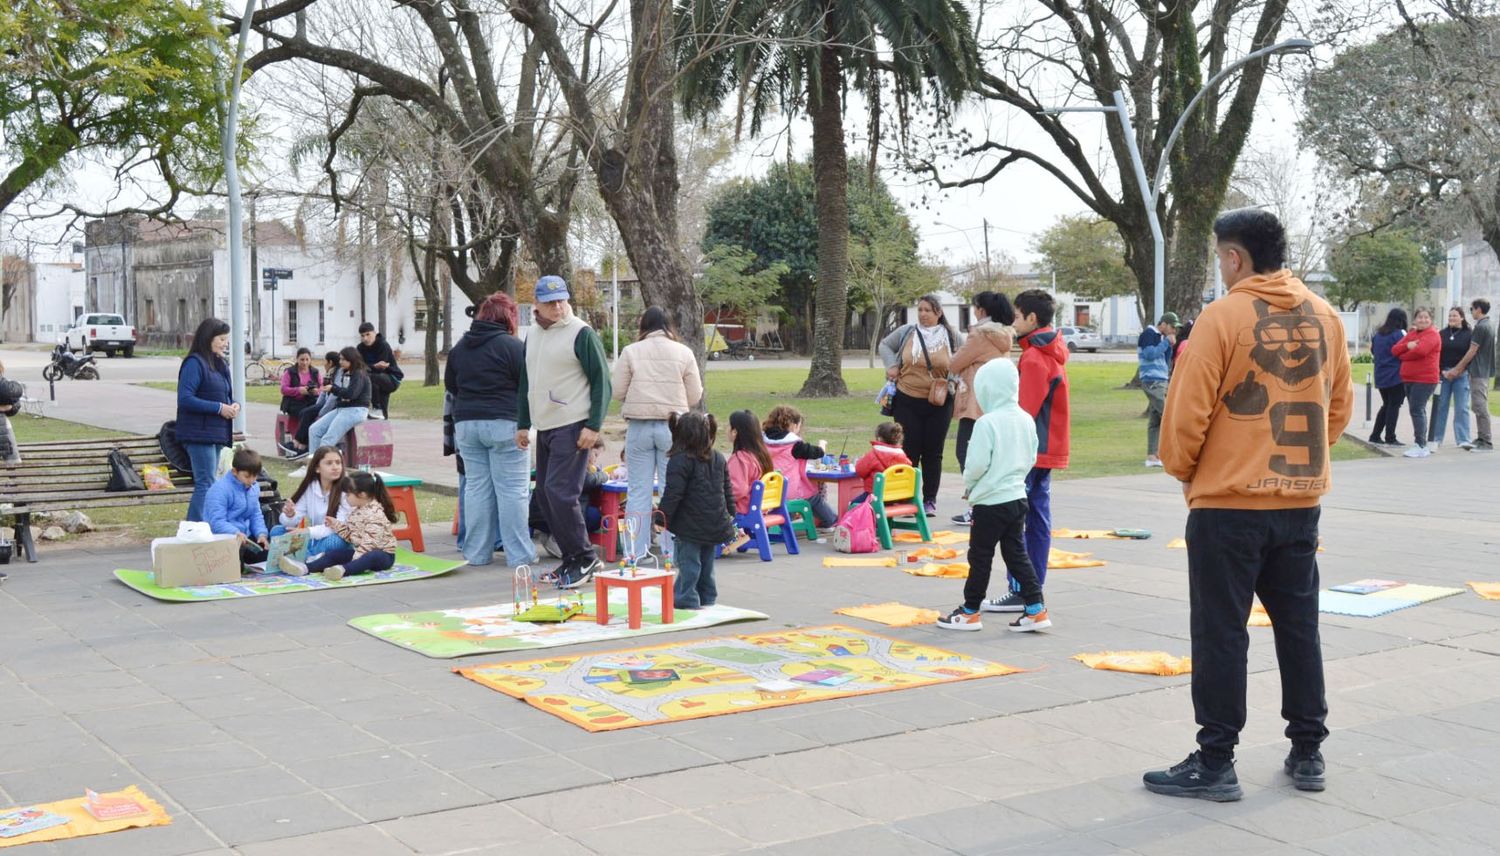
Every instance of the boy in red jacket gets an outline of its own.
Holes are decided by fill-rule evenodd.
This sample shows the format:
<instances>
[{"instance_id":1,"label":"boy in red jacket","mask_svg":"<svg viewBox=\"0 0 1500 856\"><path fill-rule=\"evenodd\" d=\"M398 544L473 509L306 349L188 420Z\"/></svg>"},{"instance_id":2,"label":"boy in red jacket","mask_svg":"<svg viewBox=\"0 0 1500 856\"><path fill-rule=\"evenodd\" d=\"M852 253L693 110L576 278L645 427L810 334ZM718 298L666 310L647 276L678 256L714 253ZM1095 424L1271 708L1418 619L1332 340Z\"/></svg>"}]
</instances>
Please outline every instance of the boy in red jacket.
<instances>
[{"instance_id":1,"label":"boy in red jacket","mask_svg":"<svg viewBox=\"0 0 1500 856\"><path fill-rule=\"evenodd\" d=\"M1069 356L1065 343L1052 326L1056 305L1055 298L1044 290L1032 289L1020 293L1013 301L1016 317L1014 325L1022 350L1019 360L1019 404L1035 421L1038 444L1036 464L1025 479L1028 509L1025 527L1026 550L1040 582L1044 584L1051 545L1050 478L1052 470L1067 468L1069 451L1069 411L1068 380L1064 366ZM982 607L987 612L1024 612L1025 604L1015 580L1011 578L1009 594L1001 598L987 600Z\"/></svg>"}]
</instances>

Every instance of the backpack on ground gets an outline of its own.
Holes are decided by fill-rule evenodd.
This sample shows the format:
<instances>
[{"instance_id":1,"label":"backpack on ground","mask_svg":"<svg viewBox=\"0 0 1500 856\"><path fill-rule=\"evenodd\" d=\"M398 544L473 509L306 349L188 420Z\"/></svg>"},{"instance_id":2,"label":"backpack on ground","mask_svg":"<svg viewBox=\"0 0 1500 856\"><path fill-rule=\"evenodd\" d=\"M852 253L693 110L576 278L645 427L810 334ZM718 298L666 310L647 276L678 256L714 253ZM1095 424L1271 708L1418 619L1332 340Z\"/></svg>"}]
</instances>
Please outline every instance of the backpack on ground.
<instances>
[{"instance_id":1,"label":"backpack on ground","mask_svg":"<svg viewBox=\"0 0 1500 856\"><path fill-rule=\"evenodd\" d=\"M136 471L130 458L122 449L116 448L108 453L107 459L110 471L110 476L106 488L106 492L145 491L146 487L143 479L140 474Z\"/></svg>"},{"instance_id":2,"label":"backpack on ground","mask_svg":"<svg viewBox=\"0 0 1500 856\"><path fill-rule=\"evenodd\" d=\"M872 553L879 549L872 499L866 497L864 501L844 512L834 527L833 544L836 551L843 553Z\"/></svg>"}]
</instances>

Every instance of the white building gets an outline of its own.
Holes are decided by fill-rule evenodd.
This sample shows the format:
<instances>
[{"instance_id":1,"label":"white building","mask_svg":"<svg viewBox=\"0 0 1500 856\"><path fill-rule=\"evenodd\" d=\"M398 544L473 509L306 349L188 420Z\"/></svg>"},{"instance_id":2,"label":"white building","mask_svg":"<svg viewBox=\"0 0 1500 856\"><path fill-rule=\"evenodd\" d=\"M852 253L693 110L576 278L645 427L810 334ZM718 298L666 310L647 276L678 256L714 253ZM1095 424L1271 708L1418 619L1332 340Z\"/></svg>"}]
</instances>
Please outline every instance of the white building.
<instances>
[{"instance_id":1,"label":"white building","mask_svg":"<svg viewBox=\"0 0 1500 856\"><path fill-rule=\"evenodd\" d=\"M45 262L33 263L13 256L4 258L3 292L3 317L0 321L0 338L9 342L56 342L84 310L84 273L82 264L74 262Z\"/></svg>"}]
</instances>

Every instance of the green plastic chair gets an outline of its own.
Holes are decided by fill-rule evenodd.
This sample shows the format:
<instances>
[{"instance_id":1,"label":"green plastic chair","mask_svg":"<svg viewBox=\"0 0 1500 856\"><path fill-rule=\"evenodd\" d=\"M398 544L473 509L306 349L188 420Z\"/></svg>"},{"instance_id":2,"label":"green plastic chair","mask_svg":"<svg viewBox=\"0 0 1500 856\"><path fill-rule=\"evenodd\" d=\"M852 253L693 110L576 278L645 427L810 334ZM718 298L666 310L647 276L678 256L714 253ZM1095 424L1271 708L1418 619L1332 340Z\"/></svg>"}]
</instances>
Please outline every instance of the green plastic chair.
<instances>
[{"instance_id":1,"label":"green plastic chair","mask_svg":"<svg viewBox=\"0 0 1500 856\"><path fill-rule=\"evenodd\" d=\"M911 466L902 464L889 467L883 472L875 475L871 497L878 535L882 548L888 550L893 548L892 529L914 530L920 533L923 542L931 542L931 535L922 501L923 489L921 473Z\"/></svg>"},{"instance_id":2,"label":"green plastic chair","mask_svg":"<svg viewBox=\"0 0 1500 856\"><path fill-rule=\"evenodd\" d=\"M808 499L788 499L785 504L794 531L799 531L808 541L816 541L818 537L816 526L815 517Z\"/></svg>"}]
</instances>

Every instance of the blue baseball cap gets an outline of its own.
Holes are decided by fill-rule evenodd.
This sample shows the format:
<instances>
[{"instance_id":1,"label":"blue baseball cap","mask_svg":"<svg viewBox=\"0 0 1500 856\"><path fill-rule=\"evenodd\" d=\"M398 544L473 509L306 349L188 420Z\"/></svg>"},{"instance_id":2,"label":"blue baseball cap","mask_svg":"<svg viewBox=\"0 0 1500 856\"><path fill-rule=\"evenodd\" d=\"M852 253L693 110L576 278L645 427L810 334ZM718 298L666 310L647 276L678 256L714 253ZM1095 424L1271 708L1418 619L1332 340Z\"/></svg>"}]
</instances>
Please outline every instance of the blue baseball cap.
<instances>
[{"instance_id":1,"label":"blue baseball cap","mask_svg":"<svg viewBox=\"0 0 1500 856\"><path fill-rule=\"evenodd\" d=\"M540 278L537 282L535 288L535 301L539 303L570 299L570 295L566 281L558 275L548 275Z\"/></svg>"}]
</instances>

